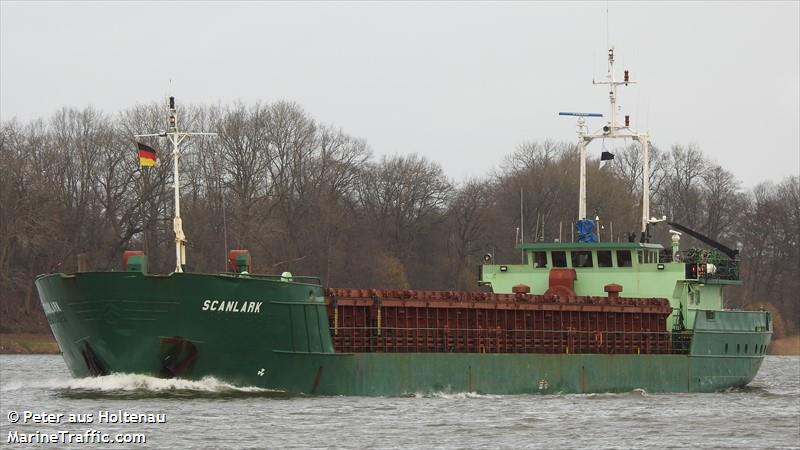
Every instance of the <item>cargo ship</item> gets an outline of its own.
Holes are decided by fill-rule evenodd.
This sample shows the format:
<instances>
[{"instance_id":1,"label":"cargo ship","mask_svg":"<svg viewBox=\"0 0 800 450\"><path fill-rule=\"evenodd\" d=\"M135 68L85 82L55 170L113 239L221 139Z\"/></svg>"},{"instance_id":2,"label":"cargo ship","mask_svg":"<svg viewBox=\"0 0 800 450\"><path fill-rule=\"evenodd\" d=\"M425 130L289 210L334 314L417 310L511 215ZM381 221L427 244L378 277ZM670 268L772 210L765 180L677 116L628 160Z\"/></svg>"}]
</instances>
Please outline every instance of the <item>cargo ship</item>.
<instances>
[{"instance_id":1,"label":"cargo ship","mask_svg":"<svg viewBox=\"0 0 800 450\"><path fill-rule=\"evenodd\" d=\"M127 373L196 379L211 376L239 385L255 386L293 394L393 396L437 392L472 392L494 394L628 392L639 388L649 392L712 392L747 385L759 370L772 334L770 312L726 309L722 288L739 284L738 252L679 224L650 217L648 184L643 182L641 234L624 241L598 241L594 222L586 217L586 146L594 139L632 139L642 144L644 180L648 180L648 134L632 131L626 115L624 124L617 121L616 88L631 83L627 70L622 80L614 79L614 52L611 48L607 81L611 104L609 121L599 130L589 133L585 118L603 115L590 113L560 113L577 117L581 167L577 235L571 242L518 242L517 247L526 257L522 264L501 264L487 253L477 275L480 289L475 292L324 288L318 277L252 274L247 250L231 250L226 273L186 273L185 239L180 216L179 183L175 183L175 270L167 275L148 272L147 256L140 251L125 251L121 271L58 273L37 276L36 284L44 310L69 371L77 377ZM174 180L179 180L179 144L188 137L206 134L179 131L173 97L169 101L167 131L144 136L167 138L173 144ZM669 248L650 241L651 227L668 225L673 238ZM711 248L681 250L680 239L686 233Z\"/></svg>"}]
</instances>

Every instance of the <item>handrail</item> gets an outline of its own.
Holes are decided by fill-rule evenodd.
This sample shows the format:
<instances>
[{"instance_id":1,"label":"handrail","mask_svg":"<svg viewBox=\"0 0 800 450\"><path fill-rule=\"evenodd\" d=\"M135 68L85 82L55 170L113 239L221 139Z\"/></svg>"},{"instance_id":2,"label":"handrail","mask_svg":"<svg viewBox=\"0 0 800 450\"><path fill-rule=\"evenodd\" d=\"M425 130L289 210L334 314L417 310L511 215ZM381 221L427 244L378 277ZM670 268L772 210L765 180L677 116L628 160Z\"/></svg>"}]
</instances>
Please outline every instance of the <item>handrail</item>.
<instances>
[{"instance_id":1,"label":"handrail","mask_svg":"<svg viewBox=\"0 0 800 450\"><path fill-rule=\"evenodd\" d=\"M239 273L235 272L220 272L220 274L233 276L255 278L260 278L278 281L293 282L300 282L298 283L321 285L321 278L313 276L297 276L293 275L290 277L286 277L282 275L272 274Z\"/></svg>"}]
</instances>

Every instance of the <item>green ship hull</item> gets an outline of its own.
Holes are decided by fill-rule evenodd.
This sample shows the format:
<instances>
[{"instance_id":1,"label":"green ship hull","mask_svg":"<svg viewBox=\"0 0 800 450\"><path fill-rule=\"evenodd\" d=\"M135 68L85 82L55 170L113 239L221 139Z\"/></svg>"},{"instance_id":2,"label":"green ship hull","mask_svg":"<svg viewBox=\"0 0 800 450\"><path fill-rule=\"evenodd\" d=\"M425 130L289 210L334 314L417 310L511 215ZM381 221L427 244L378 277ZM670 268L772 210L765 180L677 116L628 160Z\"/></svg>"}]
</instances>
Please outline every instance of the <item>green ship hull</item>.
<instances>
[{"instance_id":1,"label":"green ship hull","mask_svg":"<svg viewBox=\"0 0 800 450\"><path fill-rule=\"evenodd\" d=\"M688 354L626 354L338 353L334 351L322 286L245 275L176 273L168 275L150 275L139 272L85 272L71 275L55 274L39 276L35 282L49 322L71 373L76 377L120 373L197 378L212 376L237 385L256 386L294 394L394 396L438 392L474 392L491 394L628 392L639 388L649 392L713 392L746 385L754 378L763 360L772 332L768 313L717 310L694 314Z\"/></svg>"}]
</instances>

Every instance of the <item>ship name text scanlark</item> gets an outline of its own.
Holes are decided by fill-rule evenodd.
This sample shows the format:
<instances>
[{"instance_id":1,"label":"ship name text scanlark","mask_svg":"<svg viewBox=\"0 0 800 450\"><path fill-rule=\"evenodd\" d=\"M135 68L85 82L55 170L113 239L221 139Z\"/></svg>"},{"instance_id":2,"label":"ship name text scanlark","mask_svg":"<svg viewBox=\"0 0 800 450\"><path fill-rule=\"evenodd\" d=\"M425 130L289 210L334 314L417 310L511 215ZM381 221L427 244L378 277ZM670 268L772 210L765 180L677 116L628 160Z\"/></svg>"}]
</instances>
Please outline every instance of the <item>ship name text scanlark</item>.
<instances>
[{"instance_id":1,"label":"ship name text scanlark","mask_svg":"<svg viewBox=\"0 0 800 450\"><path fill-rule=\"evenodd\" d=\"M246 301L242 302L238 301L214 300L205 300L202 307L202 311L231 312L254 313L261 313L260 309L263 303L263 302Z\"/></svg>"}]
</instances>

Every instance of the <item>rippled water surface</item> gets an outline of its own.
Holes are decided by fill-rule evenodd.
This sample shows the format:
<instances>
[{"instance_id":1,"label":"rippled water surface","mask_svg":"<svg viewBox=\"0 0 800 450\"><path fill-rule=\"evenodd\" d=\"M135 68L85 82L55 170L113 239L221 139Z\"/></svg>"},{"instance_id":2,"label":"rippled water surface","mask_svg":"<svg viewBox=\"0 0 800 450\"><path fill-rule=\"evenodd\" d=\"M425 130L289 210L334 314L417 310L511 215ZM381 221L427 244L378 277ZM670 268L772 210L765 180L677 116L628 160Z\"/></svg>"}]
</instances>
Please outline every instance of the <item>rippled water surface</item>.
<instances>
[{"instance_id":1,"label":"rippled water surface","mask_svg":"<svg viewBox=\"0 0 800 450\"><path fill-rule=\"evenodd\" d=\"M203 447L268 448L641 448L645 447L688 448L800 448L800 357L767 357L757 377L747 388L712 394L649 394L638 390L627 394L497 396L465 394L449 394L396 398L340 397L298 397L256 388L238 388L212 378L199 381L165 380L133 375L115 375L90 379L71 379L60 356L22 356L0 355L0 446L7 447L9 433L51 433L64 430L80 434L93 429L107 434L144 433L146 445L125 445L119 447L148 448ZM99 411L166 414L166 422L149 424L67 424L68 414L92 414L95 421ZM26 411L65 414L61 424L10 423L8 414L13 411L21 415ZM56 448L64 445L41 445L37 448ZM77 444L73 448L91 447Z\"/></svg>"}]
</instances>

